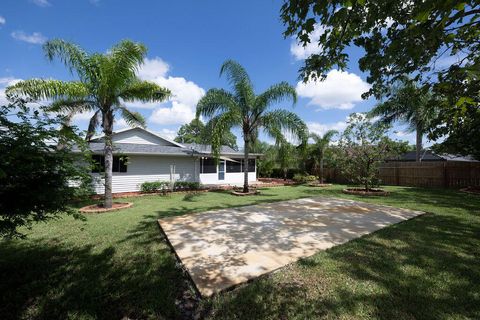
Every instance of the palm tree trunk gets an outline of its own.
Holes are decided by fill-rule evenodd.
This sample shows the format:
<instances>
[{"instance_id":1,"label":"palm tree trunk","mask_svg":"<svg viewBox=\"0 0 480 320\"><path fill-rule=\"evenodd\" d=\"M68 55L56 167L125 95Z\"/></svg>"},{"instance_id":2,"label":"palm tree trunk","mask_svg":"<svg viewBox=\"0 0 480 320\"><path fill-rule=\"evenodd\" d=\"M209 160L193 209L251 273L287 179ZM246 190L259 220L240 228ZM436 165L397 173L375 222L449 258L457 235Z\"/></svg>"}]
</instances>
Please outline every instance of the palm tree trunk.
<instances>
[{"instance_id":1,"label":"palm tree trunk","mask_svg":"<svg viewBox=\"0 0 480 320\"><path fill-rule=\"evenodd\" d=\"M248 193L249 192L248 177L248 169L249 149L249 143L248 139L244 139L244 180L243 191L244 193Z\"/></svg>"},{"instance_id":2,"label":"palm tree trunk","mask_svg":"<svg viewBox=\"0 0 480 320\"><path fill-rule=\"evenodd\" d=\"M416 161L419 162L420 162L422 149L422 141L423 131L419 123L417 123L416 128Z\"/></svg>"},{"instance_id":3,"label":"palm tree trunk","mask_svg":"<svg viewBox=\"0 0 480 320\"><path fill-rule=\"evenodd\" d=\"M103 126L105 137L104 159L105 167L105 177L104 208L111 208L113 203L112 194L112 179L113 157L113 144L112 140L113 124L113 116L112 112L108 112L103 115Z\"/></svg>"}]
</instances>

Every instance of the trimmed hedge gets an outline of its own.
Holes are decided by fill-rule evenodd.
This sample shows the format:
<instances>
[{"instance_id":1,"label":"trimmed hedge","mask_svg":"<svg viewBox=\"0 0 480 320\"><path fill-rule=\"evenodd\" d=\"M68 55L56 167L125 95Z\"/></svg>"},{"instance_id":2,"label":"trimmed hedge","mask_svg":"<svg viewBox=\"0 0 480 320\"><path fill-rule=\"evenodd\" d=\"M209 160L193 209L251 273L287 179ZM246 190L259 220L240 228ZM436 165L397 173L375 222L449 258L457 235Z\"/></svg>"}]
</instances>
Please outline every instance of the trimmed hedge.
<instances>
[{"instance_id":1,"label":"trimmed hedge","mask_svg":"<svg viewBox=\"0 0 480 320\"><path fill-rule=\"evenodd\" d=\"M142 183L140 188L141 192L148 193L152 193L161 191L165 191L170 189L170 182L166 181L155 181L151 182L146 182ZM180 190L198 190L201 186L199 182L176 181L173 188L175 191Z\"/></svg>"},{"instance_id":2,"label":"trimmed hedge","mask_svg":"<svg viewBox=\"0 0 480 320\"><path fill-rule=\"evenodd\" d=\"M174 190L196 190L200 189L200 183L198 182L179 181L178 181L174 183Z\"/></svg>"}]
</instances>

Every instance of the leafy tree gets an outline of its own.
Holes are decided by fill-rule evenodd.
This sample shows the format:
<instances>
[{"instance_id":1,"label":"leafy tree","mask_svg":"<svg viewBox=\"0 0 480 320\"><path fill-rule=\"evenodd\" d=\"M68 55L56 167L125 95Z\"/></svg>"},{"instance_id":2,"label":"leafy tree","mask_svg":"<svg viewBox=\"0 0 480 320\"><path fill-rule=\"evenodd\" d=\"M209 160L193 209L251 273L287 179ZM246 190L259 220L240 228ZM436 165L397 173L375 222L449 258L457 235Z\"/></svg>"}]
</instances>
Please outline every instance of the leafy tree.
<instances>
[{"instance_id":1,"label":"leafy tree","mask_svg":"<svg viewBox=\"0 0 480 320\"><path fill-rule=\"evenodd\" d=\"M321 52L309 56L301 70L302 77L307 80L311 75L323 77L325 73L335 66L345 69L349 60L347 51L349 46L354 45L363 49L365 53L359 60L360 71L370 72L367 81L373 85L369 94L375 94L379 99L391 85L405 75L414 74L416 82L424 79L428 81L435 73L438 83L447 83L450 76L465 72L478 75L480 42L478 41L480 33L478 27L480 10L478 0L458 1L443 1L431 0L407 2L400 0L361 0L351 1L339 0L325 1L307 0L303 1L293 0L285 0L281 10L281 16L286 27L285 36L296 36L304 45L317 40L309 38L316 25L321 25L324 31L318 40ZM452 66L441 66L438 60L445 57L452 57L454 61ZM478 92L478 84L472 84L476 87Z\"/></svg>"},{"instance_id":2,"label":"leafy tree","mask_svg":"<svg viewBox=\"0 0 480 320\"><path fill-rule=\"evenodd\" d=\"M277 143L282 143L286 141L283 133L288 132L304 140L307 132L306 126L299 116L289 111L281 109L269 110L272 105L287 99L291 99L296 103L296 93L294 88L285 81L274 85L261 94L256 95L250 78L244 68L238 63L232 60L227 60L221 67L220 76L225 74L233 90L231 93L223 89L210 89L197 105L197 117L202 115L209 119L207 126L211 125L212 131L212 149L217 158L223 135L234 127L240 127L244 142L244 162L248 161L251 146L257 139L259 130L263 130L265 134L274 138ZM244 166L244 182L243 191L248 193L248 166Z\"/></svg>"},{"instance_id":3,"label":"leafy tree","mask_svg":"<svg viewBox=\"0 0 480 320\"><path fill-rule=\"evenodd\" d=\"M410 131L416 131L416 161L420 161L423 136L426 134L430 124L436 116L435 109L430 105L433 98L431 92L417 87L416 84L410 81L403 81L397 84L392 88L392 92L387 100L376 105L370 112L370 116L380 116L382 121L388 124L399 121L408 124Z\"/></svg>"},{"instance_id":4,"label":"leafy tree","mask_svg":"<svg viewBox=\"0 0 480 320\"><path fill-rule=\"evenodd\" d=\"M190 123L182 125L179 130L175 139L175 142L184 143L211 144L211 136L212 128L206 127L204 123L199 119L195 118ZM225 133L225 134L222 138L221 144L230 147L235 150L239 150L236 141L236 136L230 131Z\"/></svg>"},{"instance_id":5,"label":"leafy tree","mask_svg":"<svg viewBox=\"0 0 480 320\"><path fill-rule=\"evenodd\" d=\"M277 164L277 146L268 144L268 143L257 140L251 145L251 152L263 154L263 156L257 160L257 169L259 177L270 177L273 171Z\"/></svg>"},{"instance_id":6,"label":"leafy tree","mask_svg":"<svg viewBox=\"0 0 480 320\"><path fill-rule=\"evenodd\" d=\"M61 213L76 214L69 206L72 200L91 193L91 178L88 165L79 165L79 162L89 163L90 158L88 153L77 155L71 152L73 145L83 146L82 141L76 134L74 130L57 130L58 126L65 120L59 116L52 118L47 116L43 109L33 111L25 106L24 101L18 100L10 105L0 107L0 237L20 237L24 236L17 228L24 227L30 227L32 223L44 221L57 217ZM57 150L56 143L62 141L62 148Z\"/></svg>"},{"instance_id":7,"label":"leafy tree","mask_svg":"<svg viewBox=\"0 0 480 320\"><path fill-rule=\"evenodd\" d=\"M205 126L201 120L197 119L193 119L190 123L182 125L179 129L175 138L174 141L181 143L196 143L201 144L201 136L205 128Z\"/></svg>"},{"instance_id":8,"label":"leafy tree","mask_svg":"<svg viewBox=\"0 0 480 320\"><path fill-rule=\"evenodd\" d=\"M365 97L374 95L378 100L389 94L389 88L406 75L411 76L426 91L432 89L433 96L442 98L437 105L440 111L436 120L429 129L429 139L446 138L445 146L452 151L480 155L479 128L480 118L480 31L480 0L440 1L436 0L414 1L406 2L402 0L359 0L353 1L337 0L327 1L305 0L285 0L280 14L286 27L284 36L296 36L303 45L317 40L321 50L307 58L299 73L304 80L319 77L323 79L328 71L335 67L344 70L349 62L349 52L351 46L360 47L364 53L358 61L360 70L368 73L367 81L373 85ZM311 38L312 31L317 27L324 31L318 40Z\"/></svg>"},{"instance_id":9,"label":"leafy tree","mask_svg":"<svg viewBox=\"0 0 480 320\"><path fill-rule=\"evenodd\" d=\"M279 166L283 173L283 179L285 180L287 179L287 175L288 169L294 166L296 158L295 153L296 155L296 148L291 144L287 142L285 142L278 145L277 150L277 159Z\"/></svg>"},{"instance_id":10,"label":"leafy tree","mask_svg":"<svg viewBox=\"0 0 480 320\"><path fill-rule=\"evenodd\" d=\"M44 50L48 59L52 60L56 57L60 59L70 71L78 76L79 81L69 81L34 79L23 81L7 88L7 94L27 96L36 100L43 99L49 99L53 101L50 108L51 111L67 113L69 117L81 112L91 111L95 112L90 121L87 134L87 140L93 136L97 127L101 125L105 138L105 192L104 207L108 208L112 207L112 175L113 153L112 131L115 116L120 115L131 126L145 126L145 121L139 113L130 111L124 103L138 100L143 102L162 101L170 95L169 91L153 83L140 80L136 75L136 71L143 62L146 54L146 48L141 44L126 40L120 42L104 54L97 53L89 54L78 46L63 40L56 39L47 42L44 46Z\"/></svg>"},{"instance_id":11,"label":"leafy tree","mask_svg":"<svg viewBox=\"0 0 480 320\"><path fill-rule=\"evenodd\" d=\"M324 161L326 149L331 142L332 138L339 132L335 130L329 130L322 136L311 132L309 137L313 139L314 143L311 147L314 154L315 164L319 166L320 169L319 180L322 185L324 182Z\"/></svg>"},{"instance_id":12,"label":"leafy tree","mask_svg":"<svg viewBox=\"0 0 480 320\"><path fill-rule=\"evenodd\" d=\"M387 158L393 158L396 154L397 150L392 150L391 145L386 137L386 133L389 127L387 124L379 122L373 123L365 114L358 113L350 115L347 128L344 131L340 140L340 148L342 155L339 160L341 161L340 166L345 177L355 184L363 185L366 191L379 184L379 165Z\"/></svg>"}]
</instances>

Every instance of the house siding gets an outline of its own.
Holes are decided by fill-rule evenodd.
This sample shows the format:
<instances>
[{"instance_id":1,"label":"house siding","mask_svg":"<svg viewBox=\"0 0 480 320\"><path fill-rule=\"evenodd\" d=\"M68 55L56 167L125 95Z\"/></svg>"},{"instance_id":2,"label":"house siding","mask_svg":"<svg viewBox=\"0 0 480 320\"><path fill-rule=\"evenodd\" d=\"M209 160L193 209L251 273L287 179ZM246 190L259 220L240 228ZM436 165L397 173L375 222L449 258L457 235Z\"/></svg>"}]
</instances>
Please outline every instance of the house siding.
<instances>
[{"instance_id":1,"label":"house siding","mask_svg":"<svg viewBox=\"0 0 480 320\"><path fill-rule=\"evenodd\" d=\"M159 181L170 181L170 165L175 165L175 181L198 181L198 166L197 162L194 158L188 157L158 156L129 155L129 162L126 173L114 172L112 179L112 193L140 191L141 184L144 182ZM96 180L94 183L94 191L98 194L104 193L104 180L100 174L92 174Z\"/></svg>"}]
</instances>

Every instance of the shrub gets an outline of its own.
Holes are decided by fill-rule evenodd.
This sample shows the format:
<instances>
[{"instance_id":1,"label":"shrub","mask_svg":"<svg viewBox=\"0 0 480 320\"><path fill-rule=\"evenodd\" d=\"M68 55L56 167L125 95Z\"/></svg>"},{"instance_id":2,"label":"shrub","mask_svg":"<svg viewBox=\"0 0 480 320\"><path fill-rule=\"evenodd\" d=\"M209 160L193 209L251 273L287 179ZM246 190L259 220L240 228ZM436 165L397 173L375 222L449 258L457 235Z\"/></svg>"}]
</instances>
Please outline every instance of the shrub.
<instances>
[{"instance_id":1,"label":"shrub","mask_svg":"<svg viewBox=\"0 0 480 320\"><path fill-rule=\"evenodd\" d=\"M155 181L151 182L145 182L141 184L141 192L150 193L155 192L166 189L168 188L169 182L165 181Z\"/></svg>"},{"instance_id":2,"label":"shrub","mask_svg":"<svg viewBox=\"0 0 480 320\"><path fill-rule=\"evenodd\" d=\"M312 182L317 180L317 177L313 175L297 174L296 173L293 177L293 180L298 183L305 183Z\"/></svg>"},{"instance_id":3,"label":"shrub","mask_svg":"<svg viewBox=\"0 0 480 320\"><path fill-rule=\"evenodd\" d=\"M178 182L175 182L174 187L175 190L198 190L200 187L200 183L198 182L180 181L176 181Z\"/></svg>"}]
</instances>

